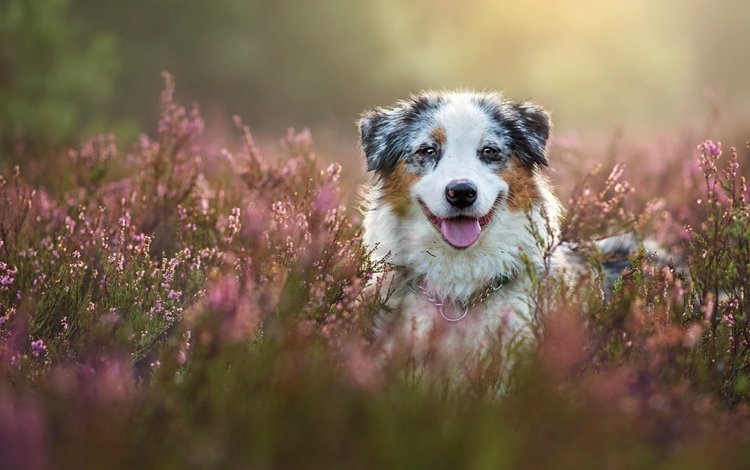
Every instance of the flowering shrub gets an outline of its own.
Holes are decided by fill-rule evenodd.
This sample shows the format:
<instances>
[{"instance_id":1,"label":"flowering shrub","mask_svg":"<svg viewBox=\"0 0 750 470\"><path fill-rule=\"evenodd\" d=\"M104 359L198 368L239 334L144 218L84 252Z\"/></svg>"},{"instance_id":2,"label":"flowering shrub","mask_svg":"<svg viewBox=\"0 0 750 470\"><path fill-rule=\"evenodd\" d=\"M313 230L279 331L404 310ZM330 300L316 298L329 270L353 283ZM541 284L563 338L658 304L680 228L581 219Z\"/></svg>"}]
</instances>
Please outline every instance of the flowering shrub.
<instances>
[{"instance_id":1,"label":"flowering shrub","mask_svg":"<svg viewBox=\"0 0 750 470\"><path fill-rule=\"evenodd\" d=\"M584 458L594 466L675 465L699 467L748 463L749 330L747 298L750 260L747 191L737 149L723 165L721 145L706 140L696 155L665 158L660 172L645 172L639 182L648 187L669 173L690 192L672 197L673 187L652 194L626 182L622 164L575 179L577 184L559 188L573 210L563 226L562 238L586 248L586 240L632 230L659 238L675 257L673 262L643 250L616 285L611 299L604 303L594 255L592 275L576 285L539 290L539 345L521 353L500 397L496 394L500 373L490 360L457 385L439 374L426 376L407 357L384 364L370 340L369 325L381 302L366 285L386 264L367 256L353 210L342 206L341 166L319 164L308 132L290 131L281 142L286 158L265 158L248 129L237 119L242 144L212 156L202 145L203 121L197 107L187 109L174 101L174 82L167 76L156 135L142 137L130 152L119 149L111 136L98 137L69 152L54 168L61 180L58 188L48 190L26 179L18 167L5 172L0 184L0 458L5 466L53 467L135 465L183 467L274 466L462 466L574 466ZM555 147L560 162L576 149ZM623 153L622 160L636 163L643 155ZM389 286L374 286L386 295Z\"/></svg>"}]
</instances>

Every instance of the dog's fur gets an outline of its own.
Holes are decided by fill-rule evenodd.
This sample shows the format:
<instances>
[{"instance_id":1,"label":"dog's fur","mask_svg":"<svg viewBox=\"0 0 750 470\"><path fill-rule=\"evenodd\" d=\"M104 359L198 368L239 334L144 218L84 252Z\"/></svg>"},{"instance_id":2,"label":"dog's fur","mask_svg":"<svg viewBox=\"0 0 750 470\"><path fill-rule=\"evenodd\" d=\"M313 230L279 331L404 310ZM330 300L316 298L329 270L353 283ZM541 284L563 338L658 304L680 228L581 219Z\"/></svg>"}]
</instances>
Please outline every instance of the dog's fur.
<instances>
[{"instance_id":1,"label":"dog's fur","mask_svg":"<svg viewBox=\"0 0 750 470\"><path fill-rule=\"evenodd\" d=\"M513 102L496 93L445 92L420 94L390 106L367 110L358 123L368 169L376 175L364 201L364 240L376 259L385 258L393 268L383 284L393 287L386 309L376 318L376 332L381 338L408 342L410 346L422 350L439 334L441 343L451 355L457 351L480 353L499 338L530 338L532 305L531 276L546 269L538 238L556 238L561 207L541 170L548 164L547 147L551 126L549 114L541 107L528 102ZM466 247L456 247L443 227L443 220L462 217L468 224L479 218L481 229L478 239ZM469 181L476 185L476 200L470 207L456 208L447 201L446 188L454 180ZM470 304L465 319L450 323L442 317L436 304L444 303L449 319L462 313L466 304ZM568 263L563 252L553 256L553 269L562 273ZM503 285L476 304L473 300L499 279Z\"/></svg>"}]
</instances>

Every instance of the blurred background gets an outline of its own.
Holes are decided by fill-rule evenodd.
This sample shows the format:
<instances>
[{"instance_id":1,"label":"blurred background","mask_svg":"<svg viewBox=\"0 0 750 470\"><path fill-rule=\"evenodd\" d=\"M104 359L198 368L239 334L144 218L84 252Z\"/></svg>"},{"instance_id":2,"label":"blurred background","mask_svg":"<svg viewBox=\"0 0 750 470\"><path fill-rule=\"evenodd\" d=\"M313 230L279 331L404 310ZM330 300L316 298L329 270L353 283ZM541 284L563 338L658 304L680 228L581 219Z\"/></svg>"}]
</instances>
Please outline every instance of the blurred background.
<instances>
[{"instance_id":1,"label":"blurred background","mask_svg":"<svg viewBox=\"0 0 750 470\"><path fill-rule=\"evenodd\" d=\"M176 75L179 100L198 102L207 118L209 133L230 128L232 115L240 115L257 135L282 136L288 127L311 128L320 149L356 149L354 122L364 107L389 103L419 89L464 87L505 91L511 98L536 100L552 110L558 136L574 130L581 136L618 130L661 133L682 125L732 117L750 102L750 62L747 48L750 43L750 5L747 0L526 1L468 0L459 3L442 0L377 0L366 2L283 0L156 0L1 0L0 15L0 156L32 159L96 133L115 129L120 140L132 140L155 125L163 69Z\"/></svg>"}]
</instances>

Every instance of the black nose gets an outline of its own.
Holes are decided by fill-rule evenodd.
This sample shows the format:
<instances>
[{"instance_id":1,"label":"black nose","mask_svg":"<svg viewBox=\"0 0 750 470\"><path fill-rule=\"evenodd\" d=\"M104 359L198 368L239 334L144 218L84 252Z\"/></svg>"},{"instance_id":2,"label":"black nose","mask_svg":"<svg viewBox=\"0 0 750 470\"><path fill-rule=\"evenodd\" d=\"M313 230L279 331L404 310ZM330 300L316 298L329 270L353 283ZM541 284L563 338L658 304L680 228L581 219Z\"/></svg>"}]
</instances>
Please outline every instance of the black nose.
<instances>
[{"instance_id":1,"label":"black nose","mask_svg":"<svg viewBox=\"0 0 750 470\"><path fill-rule=\"evenodd\" d=\"M453 206L462 209L471 206L475 201L477 197L477 188L475 184L467 180L459 179L451 182L447 185L445 193L447 201Z\"/></svg>"}]
</instances>

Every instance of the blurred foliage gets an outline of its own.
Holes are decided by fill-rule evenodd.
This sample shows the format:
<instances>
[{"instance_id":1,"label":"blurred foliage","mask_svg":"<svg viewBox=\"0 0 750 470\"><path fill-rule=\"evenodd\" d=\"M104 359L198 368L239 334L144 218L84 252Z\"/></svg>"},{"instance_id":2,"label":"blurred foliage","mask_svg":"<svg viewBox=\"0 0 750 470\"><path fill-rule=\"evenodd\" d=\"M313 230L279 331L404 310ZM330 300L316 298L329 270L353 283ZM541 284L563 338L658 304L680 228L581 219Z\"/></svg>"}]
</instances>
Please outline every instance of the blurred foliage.
<instances>
[{"instance_id":1,"label":"blurred foliage","mask_svg":"<svg viewBox=\"0 0 750 470\"><path fill-rule=\"evenodd\" d=\"M470 87L505 91L516 98L533 98L552 109L559 129L607 129L624 124L645 127L683 123L685 115L706 115L706 89L712 90L710 106L747 103L750 66L743 60L750 12L745 0L726 0L718 4L706 0L606 2L583 0L561 3L538 0L523 2L469 0L465 2L376 0L372 2L237 0L173 0L120 2L113 0L78 0L73 7L77 18L93 31L113 33L119 42L123 66L118 85L113 111L149 122L155 111L143 104L159 90L158 74L166 68L180 78L187 95L198 99L211 115L240 114L259 132L277 133L287 126L309 126L320 137L321 131L334 132L353 141L352 121L365 106L388 103L420 88Z\"/></svg>"},{"instance_id":2,"label":"blurred foliage","mask_svg":"<svg viewBox=\"0 0 750 470\"><path fill-rule=\"evenodd\" d=\"M602 131L618 125L646 131L704 119L708 110L713 120L722 108L730 116L750 100L746 84L750 79L750 66L743 60L750 12L744 0L724 0L719 6L706 0L607 2L580 0L559 4L538 0L521 3L469 0L459 5L452 2L378 0L373 2L237 0L135 0L125 3L112 0L8 0L0 10L0 139L6 150L21 142L24 156L43 153L28 150L73 141L71 137L112 128L111 122L123 123L113 130L130 141L140 126L153 124L155 109L147 104L159 88L159 74L167 69L181 78L186 96L199 100L214 123L211 136L232 126L226 116L239 113L261 135L275 135L288 126L310 127L327 146L350 148L356 136L351 123L364 107L389 103L419 89L466 87L507 91L513 98L532 98L553 110L557 130Z\"/></svg>"},{"instance_id":3,"label":"blurred foliage","mask_svg":"<svg viewBox=\"0 0 750 470\"><path fill-rule=\"evenodd\" d=\"M0 7L0 152L7 155L27 157L43 154L62 144L69 145L79 138L82 130L91 127L98 119L97 114L108 101L113 90L113 80L118 69L114 37L106 34L87 35L70 16L66 0L9 0Z\"/></svg>"}]
</instances>

